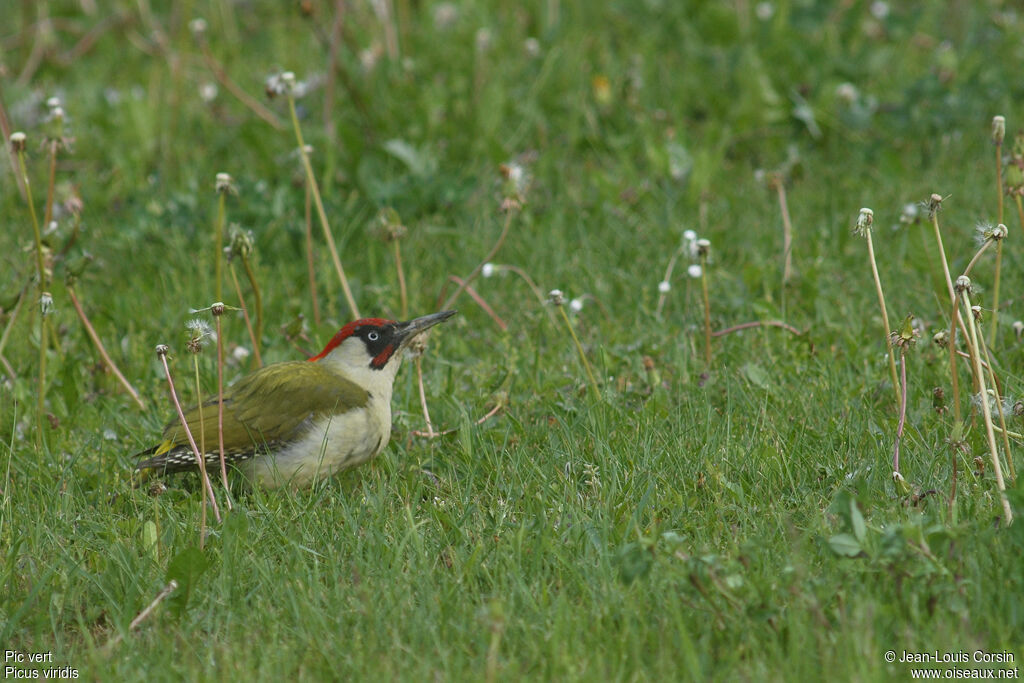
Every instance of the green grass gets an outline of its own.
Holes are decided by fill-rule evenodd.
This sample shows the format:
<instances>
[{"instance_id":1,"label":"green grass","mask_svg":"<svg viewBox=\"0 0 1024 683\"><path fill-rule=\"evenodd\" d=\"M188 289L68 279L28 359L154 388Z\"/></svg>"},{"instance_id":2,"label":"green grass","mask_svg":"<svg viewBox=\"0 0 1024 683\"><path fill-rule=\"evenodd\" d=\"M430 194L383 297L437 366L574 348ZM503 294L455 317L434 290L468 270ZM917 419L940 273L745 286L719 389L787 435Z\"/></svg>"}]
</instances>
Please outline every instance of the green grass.
<instances>
[{"instance_id":1,"label":"green grass","mask_svg":"<svg viewBox=\"0 0 1024 683\"><path fill-rule=\"evenodd\" d=\"M303 357L281 330L302 314L313 352L346 320L347 307L315 224L322 324L313 325L305 262L302 175L284 101L262 99L263 80L277 69L292 69L300 80L325 77L334 3L314 1L311 19L294 3L152 3L100 2L93 16L76 0L18 4L0 35L3 103L13 128L29 135L29 169L39 211L46 189L45 99L60 95L75 141L58 163L58 192L82 195L84 232L55 270L45 447L36 448L38 320L31 292L3 352L17 376L0 387L0 644L17 652L53 652L53 662L95 679L527 679L907 680L911 666L885 662L884 652L1009 652L1024 657L1024 525L1004 526L991 466L975 476L972 458L988 458L980 416L969 430L952 518L947 514L952 418L932 409L932 388L949 389L947 354L929 341L949 321L929 224L898 225L903 205L947 194L941 220L954 278L974 254L973 225L996 218L991 116L1006 115L1009 142L1022 125L1024 20L1000 4L892 3L881 21L868 4L777 2L766 21L710 2L467 2L447 28L434 22L438 3L395 2L401 59L361 66L359 50L384 49L384 31L366 3L347 3L333 111L337 142L328 144L322 82L299 101L302 124L346 271L363 314L396 316L400 300L390 247L372 233L378 210L393 206L409 230L401 244L413 316L433 311L447 276L469 274L502 231L500 164L519 158L532 180L497 262L522 266L540 286L585 299L572 323L602 384L602 400L592 398L572 340L518 277L499 273L473 285L510 327L505 333L464 294L456 317L433 336L423 367L434 425L459 431L433 441L409 435L423 426L411 367L398 375L392 443L376 462L305 491L234 491L235 506L198 554L199 488L194 477L171 478L162 496L130 487L131 454L152 444L172 410L153 346L169 343L179 390L192 395L184 322L213 301L214 178L230 172L240 192L227 200L227 219L253 231L265 310L264 357L268 362ZM897 495L889 475L897 418L866 247L851 231L861 206L873 207L879 268L894 327L911 311L926 332L908 356L909 399L901 469L921 501ZM685 228L711 239L711 318L715 330L751 320L784 319L807 335L766 328L715 338L713 368L704 368L701 287L678 264L663 315L655 315L659 282ZM0 171L0 325L35 272L30 217L6 161ZM1021 315L1022 227L1008 202L997 371L1008 397L1022 396L1014 322ZM102 340L151 408L142 414L102 366L61 285L69 267L90 256L76 287ZM284 127L277 132L225 90L207 104L197 94L213 78L186 23L205 17L210 50L234 81L276 113ZM754 172L781 168L787 160L795 278L782 289L781 218L775 195ZM56 19L51 48L26 78L39 8ZM172 577L183 585L134 630L128 626ZM995 265L990 254L972 272L985 307ZM115 17L70 64L59 61L91 28ZM224 334L229 345L250 346L241 317L230 317ZM72 219L63 213L47 243L58 251L68 239ZM207 394L217 386L213 355L200 359ZM509 407L481 425L473 424L499 399ZM1010 484L1015 515L1024 516L1020 484ZM836 94L844 82L857 87L851 102Z\"/></svg>"}]
</instances>

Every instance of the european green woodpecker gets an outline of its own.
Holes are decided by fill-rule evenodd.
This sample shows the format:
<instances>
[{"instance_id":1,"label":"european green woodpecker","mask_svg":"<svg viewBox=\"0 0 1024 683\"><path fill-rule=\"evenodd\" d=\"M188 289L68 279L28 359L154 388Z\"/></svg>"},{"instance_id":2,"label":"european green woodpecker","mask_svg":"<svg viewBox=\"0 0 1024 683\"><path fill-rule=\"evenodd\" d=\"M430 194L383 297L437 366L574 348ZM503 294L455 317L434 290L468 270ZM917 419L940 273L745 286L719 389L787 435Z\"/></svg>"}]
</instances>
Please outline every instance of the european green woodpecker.
<instances>
[{"instance_id":1,"label":"european green woodpecker","mask_svg":"<svg viewBox=\"0 0 1024 683\"><path fill-rule=\"evenodd\" d=\"M242 471L250 481L269 488L285 485L303 487L342 470L357 466L380 454L390 440L392 387L405 348L416 335L454 315L456 311L446 311L402 322L366 317L343 326L319 353L306 361L288 361L268 365L246 376L224 390L223 430L225 459ZM150 469L174 472L198 469L197 461L179 420L174 419L165 426L162 443L137 455L151 456L137 464L136 470ZM184 412L192 436L198 440L201 430L205 435L206 447L203 456L207 466L219 465L218 422L218 398L204 402L201 421L198 405Z\"/></svg>"}]
</instances>

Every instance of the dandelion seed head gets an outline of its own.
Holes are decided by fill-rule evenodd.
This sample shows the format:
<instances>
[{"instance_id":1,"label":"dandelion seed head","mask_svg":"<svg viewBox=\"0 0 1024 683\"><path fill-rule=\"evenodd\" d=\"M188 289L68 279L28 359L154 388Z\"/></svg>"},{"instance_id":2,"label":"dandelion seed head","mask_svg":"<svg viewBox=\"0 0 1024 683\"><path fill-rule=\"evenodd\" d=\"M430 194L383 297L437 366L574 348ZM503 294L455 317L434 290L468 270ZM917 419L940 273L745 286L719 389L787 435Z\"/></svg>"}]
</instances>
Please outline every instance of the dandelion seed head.
<instances>
[{"instance_id":1,"label":"dandelion seed head","mask_svg":"<svg viewBox=\"0 0 1024 683\"><path fill-rule=\"evenodd\" d=\"M582 299L578 298L575 298L569 301L569 307L571 311L576 313L580 312L583 308L584 304Z\"/></svg>"},{"instance_id":2,"label":"dandelion seed head","mask_svg":"<svg viewBox=\"0 0 1024 683\"><path fill-rule=\"evenodd\" d=\"M215 181L215 190L219 193L229 193L234 191L233 179L231 175L227 173L221 172L216 174Z\"/></svg>"},{"instance_id":3,"label":"dandelion seed head","mask_svg":"<svg viewBox=\"0 0 1024 683\"><path fill-rule=\"evenodd\" d=\"M549 292L549 302L556 306L560 306L564 304L564 294L560 289L554 289Z\"/></svg>"},{"instance_id":4,"label":"dandelion seed head","mask_svg":"<svg viewBox=\"0 0 1024 683\"><path fill-rule=\"evenodd\" d=\"M994 144L1001 145L1005 137L1005 116L998 115L993 117L992 124L992 137Z\"/></svg>"},{"instance_id":5,"label":"dandelion seed head","mask_svg":"<svg viewBox=\"0 0 1024 683\"><path fill-rule=\"evenodd\" d=\"M873 210L865 207L860 209L857 221L854 230L855 234L862 236L866 236L873 224Z\"/></svg>"},{"instance_id":6,"label":"dandelion seed head","mask_svg":"<svg viewBox=\"0 0 1024 683\"><path fill-rule=\"evenodd\" d=\"M658 285L658 291L663 294L668 293L671 289L671 285L669 281L663 279Z\"/></svg>"},{"instance_id":7,"label":"dandelion seed head","mask_svg":"<svg viewBox=\"0 0 1024 683\"><path fill-rule=\"evenodd\" d=\"M687 271L688 277L696 279L702 277L703 271L701 265L697 264L692 264L688 267Z\"/></svg>"},{"instance_id":8,"label":"dandelion seed head","mask_svg":"<svg viewBox=\"0 0 1024 683\"><path fill-rule=\"evenodd\" d=\"M493 263L488 262L483 265L481 269L481 275L485 278L489 278L493 276L495 272L495 267Z\"/></svg>"},{"instance_id":9,"label":"dandelion seed head","mask_svg":"<svg viewBox=\"0 0 1024 683\"><path fill-rule=\"evenodd\" d=\"M41 312L43 316L49 315L53 310L53 303L52 293L43 291L41 294L39 302Z\"/></svg>"}]
</instances>

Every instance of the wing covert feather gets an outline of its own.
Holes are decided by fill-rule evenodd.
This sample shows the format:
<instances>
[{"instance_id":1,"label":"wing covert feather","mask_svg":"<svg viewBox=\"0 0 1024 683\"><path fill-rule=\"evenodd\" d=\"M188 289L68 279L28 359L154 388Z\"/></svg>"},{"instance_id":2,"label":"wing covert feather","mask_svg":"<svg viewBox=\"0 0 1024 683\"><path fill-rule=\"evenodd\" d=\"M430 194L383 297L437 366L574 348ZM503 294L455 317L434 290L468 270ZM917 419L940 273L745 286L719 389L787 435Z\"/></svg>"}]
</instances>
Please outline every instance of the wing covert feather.
<instances>
[{"instance_id":1,"label":"wing covert feather","mask_svg":"<svg viewBox=\"0 0 1024 683\"><path fill-rule=\"evenodd\" d=\"M332 372L319 363L304 361L291 361L267 366L241 379L224 391L224 437L226 450L245 449L253 444L289 441L304 423L319 415L343 413L353 408L364 406L368 400L368 393L353 382ZM202 426L208 449L217 448L217 397L203 403L202 422L198 406L191 407L184 414L194 439L199 440ZM187 444L187 439L178 421L174 419L165 426L164 439L179 445Z\"/></svg>"}]
</instances>

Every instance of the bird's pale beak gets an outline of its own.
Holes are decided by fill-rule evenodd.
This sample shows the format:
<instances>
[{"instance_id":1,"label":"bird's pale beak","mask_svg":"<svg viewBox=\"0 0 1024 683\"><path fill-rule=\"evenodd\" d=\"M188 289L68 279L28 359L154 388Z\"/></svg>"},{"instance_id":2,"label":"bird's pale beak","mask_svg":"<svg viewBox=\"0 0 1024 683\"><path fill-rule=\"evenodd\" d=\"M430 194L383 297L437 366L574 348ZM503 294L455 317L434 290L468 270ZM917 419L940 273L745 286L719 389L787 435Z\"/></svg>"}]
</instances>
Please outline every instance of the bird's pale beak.
<instances>
[{"instance_id":1,"label":"bird's pale beak","mask_svg":"<svg viewBox=\"0 0 1024 683\"><path fill-rule=\"evenodd\" d=\"M423 332L437 324L445 321L457 313L455 310L448 310L416 318L410 321L396 323L396 333L402 339L401 344L403 347L408 345L410 341Z\"/></svg>"}]
</instances>

